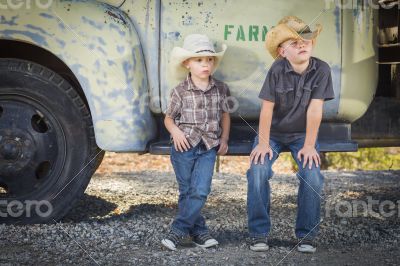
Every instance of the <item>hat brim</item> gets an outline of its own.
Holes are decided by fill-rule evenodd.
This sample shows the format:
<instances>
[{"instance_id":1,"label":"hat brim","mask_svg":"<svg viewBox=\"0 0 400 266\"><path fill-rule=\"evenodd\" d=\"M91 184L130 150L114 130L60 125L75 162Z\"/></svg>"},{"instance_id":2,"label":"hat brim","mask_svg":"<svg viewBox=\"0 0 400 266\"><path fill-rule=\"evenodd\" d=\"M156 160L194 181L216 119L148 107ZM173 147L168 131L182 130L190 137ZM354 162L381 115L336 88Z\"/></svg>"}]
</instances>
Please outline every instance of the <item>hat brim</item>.
<instances>
[{"instance_id":1,"label":"hat brim","mask_svg":"<svg viewBox=\"0 0 400 266\"><path fill-rule=\"evenodd\" d=\"M219 65L221 60L225 53L227 49L227 45L222 44L222 51L214 53L210 52L204 52L196 53L187 50L180 47L174 47L171 52L170 63L170 73L175 79L180 80L184 79L187 75L189 71L186 67L184 67L182 63L186 60L190 58L201 57L211 56L216 58L213 73L215 72Z\"/></svg>"},{"instance_id":2,"label":"hat brim","mask_svg":"<svg viewBox=\"0 0 400 266\"><path fill-rule=\"evenodd\" d=\"M316 30L315 31L307 33L299 33L300 38L306 40L312 40L316 38L318 36L319 32L320 31Z\"/></svg>"},{"instance_id":3,"label":"hat brim","mask_svg":"<svg viewBox=\"0 0 400 266\"><path fill-rule=\"evenodd\" d=\"M295 31L286 25L284 24L279 24L270 30L267 34L266 47L269 52L274 59L280 58L278 51L279 45L288 40L293 39L298 39L311 40L316 39L322 30L322 26L319 24L317 24L315 29L311 32L303 33L299 33Z\"/></svg>"}]
</instances>

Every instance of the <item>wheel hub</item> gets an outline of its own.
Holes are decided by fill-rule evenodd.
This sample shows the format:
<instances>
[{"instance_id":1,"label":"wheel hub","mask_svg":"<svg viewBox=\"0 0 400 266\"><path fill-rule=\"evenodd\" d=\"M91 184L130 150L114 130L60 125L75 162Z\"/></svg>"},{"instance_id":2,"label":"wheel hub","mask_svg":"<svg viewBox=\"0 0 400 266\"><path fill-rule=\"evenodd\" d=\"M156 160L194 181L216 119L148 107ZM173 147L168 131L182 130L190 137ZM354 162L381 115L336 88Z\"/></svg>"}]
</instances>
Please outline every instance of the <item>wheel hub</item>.
<instances>
[{"instance_id":1,"label":"wheel hub","mask_svg":"<svg viewBox=\"0 0 400 266\"><path fill-rule=\"evenodd\" d=\"M1 156L7 161L12 161L16 160L21 152L21 149L19 143L16 141L11 140L7 140L0 143L0 156Z\"/></svg>"},{"instance_id":2,"label":"wheel hub","mask_svg":"<svg viewBox=\"0 0 400 266\"><path fill-rule=\"evenodd\" d=\"M38 190L39 188L52 180L52 175L57 173L53 171L58 161L58 154L59 148L56 128L58 124L52 118L51 114L42 107L29 99L21 97L15 98L12 97L0 99L0 107L2 111L0 118L0 186L6 189L7 195L0 195L0 199L3 196L20 197Z\"/></svg>"},{"instance_id":3,"label":"wheel hub","mask_svg":"<svg viewBox=\"0 0 400 266\"><path fill-rule=\"evenodd\" d=\"M31 136L27 132L23 132L19 129L14 128L13 130L0 130L0 168L5 170L4 173L10 175L10 174L18 172L28 165L32 160L32 155L36 148L33 144ZM4 171L0 170L0 174Z\"/></svg>"}]
</instances>

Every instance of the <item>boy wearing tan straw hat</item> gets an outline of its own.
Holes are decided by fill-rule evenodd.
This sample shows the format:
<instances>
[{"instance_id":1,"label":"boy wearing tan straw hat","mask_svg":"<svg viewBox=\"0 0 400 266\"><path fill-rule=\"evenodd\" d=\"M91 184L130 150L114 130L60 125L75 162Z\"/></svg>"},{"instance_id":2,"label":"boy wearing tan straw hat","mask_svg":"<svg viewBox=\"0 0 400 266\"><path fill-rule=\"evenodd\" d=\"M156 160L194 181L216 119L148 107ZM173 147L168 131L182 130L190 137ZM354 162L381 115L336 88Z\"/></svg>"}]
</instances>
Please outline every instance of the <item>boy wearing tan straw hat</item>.
<instances>
[{"instance_id":1,"label":"boy wearing tan straw hat","mask_svg":"<svg viewBox=\"0 0 400 266\"><path fill-rule=\"evenodd\" d=\"M190 236L196 245L206 248L218 245L218 241L211 237L201 212L211 188L211 182L217 153L223 155L227 153L230 124L230 117L228 111L227 98L230 94L228 86L212 77L226 50L225 44L221 52L216 52L213 45L207 36L198 34L191 34L185 38L183 47L174 47L171 56L171 74L177 79L184 80L172 90L164 122L167 129L170 133L173 141L171 148L171 160L179 187L178 212L172 224L170 231L161 242L163 246L171 250L176 250L177 246Z\"/></svg>"},{"instance_id":2,"label":"boy wearing tan straw hat","mask_svg":"<svg viewBox=\"0 0 400 266\"><path fill-rule=\"evenodd\" d=\"M256 137L250 157L251 168L247 171L248 185L248 225L250 240L250 249L254 251L264 251L268 249L267 239L271 226L269 213L270 207L270 192L269 179L273 176L272 166L283 149L289 149L299 168L297 176L300 181L297 200L298 208L295 230L295 234L299 241L297 248L299 252L312 253L316 251L314 239L317 234L320 216L321 193L324 179L319 168L320 163L319 148L317 138L323 112L323 102L334 98L330 66L320 59L311 56L317 38L322 28L319 24L314 31L300 19L291 15L284 18L273 28L267 33L266 47L272 57L276 59L269 70L259 96L262 100L262 105L259 122L259 135Z\"/></svg>"}]
</instances>

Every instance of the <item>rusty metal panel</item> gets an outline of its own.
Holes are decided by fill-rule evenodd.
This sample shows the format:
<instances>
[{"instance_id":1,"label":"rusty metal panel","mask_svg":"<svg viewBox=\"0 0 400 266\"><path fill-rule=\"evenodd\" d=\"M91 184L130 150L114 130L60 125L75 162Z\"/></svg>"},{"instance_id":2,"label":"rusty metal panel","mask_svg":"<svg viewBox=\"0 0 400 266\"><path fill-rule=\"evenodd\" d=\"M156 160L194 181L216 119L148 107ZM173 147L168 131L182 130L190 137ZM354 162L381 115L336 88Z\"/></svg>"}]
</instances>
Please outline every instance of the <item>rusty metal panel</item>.
<instances>
[{"instance_id":1,"label":"rusty metal panel","mask_svg":"<svg viewBox=\"0 0 400 266\"><path fill-rule=\"evenodd\" d=\"M168 74L169 55L174 46L181 46L185 36L191 33L200 33L207 34L216 44L218 50L222 43L228 44L228 49L220 67L214 76L224 81L230 86L232 94L239 100L239 110L232 116L253 119L258 119L260 108L260 102L258 95L268 70L274 60L267 52L265 48L265 37L267 31L272 27L283 17L287 15L295 15L301 17L308 23L321 23L324 27L315 48L314 55L328 62L332 69L333 80L336 99L326 103L324 119L334 120L337 116L341 86L341 38L342 30L340 10L336 9L334 5L324 11L327 4L323 1L318 0L302 1L293 0L285 1L276 1L268 0L247 2L239 0L233 0L219 1L215 0L205 1L163 1L161 3L161 28L160 39L161 45L160 54L162 109L166 108L167 100L170 89L177 84L178 80L172 80Z\"/></svg>"},{"instance_id":2,"label":"rusty metal panel","mask_svg":"<svg viewBox=\"0 0 400 266\"><path fill-rule=\"evenodd\" d=\"M146 104L148 85L141 44L133 25L128 17L120 10L106 4L93 1L56 1L50 8L44 9L34 6L28 9L9 9L2 11L0 18L0 38L23 41L46 49L61 59L72 71L80 83L86 95L92 115L97 144L103 149L113 151L144 151L148 141L154 138L156 131L154 120Z\"/></svg>"},{"instance_id":3,"label":"rusty metal panel","mask_svg":"<svg viewBox=\"0 0 400 266\"><path fill-rule=\"evenodd\" d=\"M342 70L342 82L340 98L340 104L337 119L349 122L353 122L359 118L367 111L368 107L373 99L377 87L378 77L378 66L376 63L377 58L376 54L376 33L374 30L374 11L371 7L356 3L352 9L348 8L342 10L343 18L343 40L342 55L343 59Z\"/></svg>"},{"instance_id":4,"label":"rusty metal panel","mask_svg":"<svg viewBox=\"0 0 400 266\"><path fill-rule=\"evenodd\" d=\"M150 101L150 109L155 113L161 113L160 105L159 74L159 27L161 11L160 10L160 0L137 0L135 1L125 1L123 5L120 7L128 16L134 25L138 33L142 46L148 80Z\"/></svg>"},{"instance_id":5,"label":"rusty metal panel","mask_svg":"<svg viewBox=\"0 0 400 266\"><path fill-rule=\"evenodd\" d=\"M372 16L364 9L342 9L335 5L335 1L310 0L306 2L293 0L285 1L254 1L250 4L239 0L182 1L138 0L134 1L104 1L116 6L122 4L119 9L97 1L60 1L48 10L33 8L29 10L7 10L0 17L0 37L28 42L48 50L65 62L75 74L87 95L94 121L97 141L101 147L108 150L129 151L139 151L144 149L146 143L156 135L156 127L146 101L150 97L150 110L161 115L161 110L166 108L169 90L180 81L171 79L168 70L169 56L173 47L182 45L183 38L190 33L204 33L214 40L218 51L224 42L229 48L215 77L228 83L232 93L239 101L239 109L232 116L256 120L260 109L258 95L267 72L273 60L265 49L266 32L284 15L297 15L310 24L321 23L324 27L315 48L314 55L328 62L331 67L336 99L325 104L324 120L332 122L346 121L352 122L364 113L372 99L377 79L374 57L372 26ZM112 145L106 142L113 138Z\"/></svg>"},{"instance_id":6,"label":"rusty metal panel","mask_svg":"<svg viewBox=\"0 0 400 266\"><path fill-rule=\"evenodd\" d=\"M102 2L110 5L115 7L119 7L126 1L124 0L99 0L97 1Z\"/></svg>"}]
</instances>

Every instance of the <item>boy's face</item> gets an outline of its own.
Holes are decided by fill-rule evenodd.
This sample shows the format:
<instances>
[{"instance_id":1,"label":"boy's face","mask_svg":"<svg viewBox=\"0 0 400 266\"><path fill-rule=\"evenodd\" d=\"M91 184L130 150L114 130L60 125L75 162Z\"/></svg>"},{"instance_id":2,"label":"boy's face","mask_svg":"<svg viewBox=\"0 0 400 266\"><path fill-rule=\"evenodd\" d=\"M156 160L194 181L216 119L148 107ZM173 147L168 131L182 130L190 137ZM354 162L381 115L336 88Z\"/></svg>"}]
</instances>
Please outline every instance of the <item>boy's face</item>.
<instances>
[{"instance_id":1,"label":"boy's face","mask_svg":"<svg viewBox=\"0 0 400 266\"><path fill-rule=\"evenodd\" d=\"M295 40L296 39L292 39L284 42L279 46L278 51L281 56L286 58L291 62L296 64L300 64L310 59L312 53L313 47L313 40L305 40L301 39Z\"/></svg>"},{"instance_id":2,"label":"boy's face","mask_svg":"<svg viewBox=\"0 0 400 266\"><path fill-rule=\"evenodd\" d=\"M199 79L208 79L209 77L213 72L215 65L215 57L209 56L205 56L207 57L196 57L190 58L184 61L183 65L188 68L192 76Z\"/></svg>"}]
</instances>

